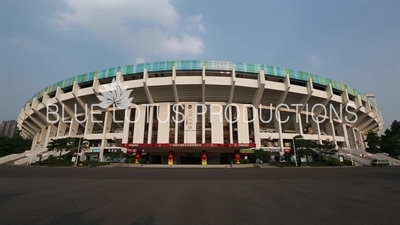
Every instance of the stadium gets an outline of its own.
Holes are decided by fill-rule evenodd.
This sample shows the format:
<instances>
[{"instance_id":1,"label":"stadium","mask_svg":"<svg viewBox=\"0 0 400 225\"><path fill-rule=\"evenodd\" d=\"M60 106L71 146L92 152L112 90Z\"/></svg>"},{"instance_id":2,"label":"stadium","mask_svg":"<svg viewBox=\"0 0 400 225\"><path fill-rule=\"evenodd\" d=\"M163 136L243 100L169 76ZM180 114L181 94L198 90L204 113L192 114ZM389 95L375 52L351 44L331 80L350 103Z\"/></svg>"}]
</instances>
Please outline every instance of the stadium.
<instances>
[{"instance_id":1,"label":"stadium","mask_svg":"<svg viewBox=\"0 0 400 225\"><path fill-rule=\"evenodd\" d=\"M370 131L380 132L383 128L383 120L373 95L362 94L353 88L331 79L300 71L258 64L223 61L188 60L147 63L110 68L72 77L52 85L40 91L30 99L21 111L18 120L18 126L24 134L34 139L31 151L37 154L47 152L46 147L51 140L68 137L78 137L86 139L90 148L82 153L86 159L105 161L113 151L119 150L136 155L136 159L145 158L149 163L160 164L228 164L232 158L239 159L246 155L246 149L263 149L275 154L282 155L289 151L294 136L302 135L304 139L311 140L321 143L332 142L339 148L345 147L357 149L365 149L365 136Z\"/></svg>"}]
</instances>

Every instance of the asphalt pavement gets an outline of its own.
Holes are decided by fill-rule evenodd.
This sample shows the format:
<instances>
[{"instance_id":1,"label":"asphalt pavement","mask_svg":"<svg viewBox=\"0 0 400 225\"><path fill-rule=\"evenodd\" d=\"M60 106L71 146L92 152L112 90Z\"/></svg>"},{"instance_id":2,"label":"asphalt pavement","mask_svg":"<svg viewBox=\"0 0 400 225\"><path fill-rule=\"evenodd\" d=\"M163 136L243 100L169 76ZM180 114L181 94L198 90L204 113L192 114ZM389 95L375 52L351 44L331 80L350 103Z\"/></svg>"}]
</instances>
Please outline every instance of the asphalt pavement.
<instances>
[{"instance_id":1,"label":"asphalt pavement","mask_svg":"<svg viewBox=\"0 0 400 225\"><path fill-rule=\"evenodd\" d=\"M135 225L168 224L174 225L181 224L213 224L217 225L234 224L305 224L309 225L336 224L363 224L400 224L400 167L390 167L374 168L370 167L348 168L267 168L219 169L117 168L69 168L0 166L0 224L75 224L124 224Z\"/></svg>"}]
</instances>

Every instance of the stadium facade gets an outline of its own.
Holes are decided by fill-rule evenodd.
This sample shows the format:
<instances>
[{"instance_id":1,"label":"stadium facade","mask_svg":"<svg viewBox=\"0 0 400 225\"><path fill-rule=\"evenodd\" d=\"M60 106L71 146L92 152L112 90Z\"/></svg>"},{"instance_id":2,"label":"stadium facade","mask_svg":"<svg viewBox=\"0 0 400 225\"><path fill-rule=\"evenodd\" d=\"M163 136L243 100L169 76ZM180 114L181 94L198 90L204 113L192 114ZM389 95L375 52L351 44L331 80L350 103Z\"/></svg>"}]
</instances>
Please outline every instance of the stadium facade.
<instances>
[{"instance_id":1,"label":"stadium facade","mask_svg":"<svg viewBox=\"0 0 400 225\"><path fill-rule=\"evenodd\" d=\"M291 147L293 136L302 135L304 139L313 140L319 143L332 142L338 147L364 148L364 138L369 131L380 132L383 128L383 120L375 101L371 101L371 96L363 94L346 85L327 78L304 72L289 69L250 63L239 63L224 61L191 61L187 60L147 63L117 67L75 76L50 86L37 93L22 109L18 119L18 126L27 135L34 138L32 149L43 151L52 139L68 137L81 137L88 140L90 149L85 151L86 157L103 161L114 151L121 149L126 152L136 154L137 159L144 157L151 163L166 163L171 164L200 163L204 164L227 163L233 157L238 158L242 157L239 150L253 148L261 149L283 155Z\"/></svg>"}]
</instances>

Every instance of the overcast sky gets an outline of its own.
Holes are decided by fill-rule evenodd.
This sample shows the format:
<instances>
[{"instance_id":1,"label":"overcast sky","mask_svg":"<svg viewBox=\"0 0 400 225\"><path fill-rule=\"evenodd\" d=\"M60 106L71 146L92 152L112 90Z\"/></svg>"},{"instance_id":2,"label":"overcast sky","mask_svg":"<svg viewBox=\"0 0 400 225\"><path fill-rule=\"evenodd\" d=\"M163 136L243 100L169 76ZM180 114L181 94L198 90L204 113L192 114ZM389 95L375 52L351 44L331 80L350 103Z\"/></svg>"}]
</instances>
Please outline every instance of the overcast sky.
<instances>
[{"instance_id":1,"label":"overcast sky","mask_svg":"<svg viewBox=\"0 0 400 225\"><path fill-rule=\"evenodd\" d=\"M328 77L351 86L363 93L371 93L376 94L379 106L383 114L386 129L394 119L400 120L400 92L399 15L400 9L398 0L388 1L213 1L83 1L36 1L1 0L1 55L0 120L9 120L16 119L22 107L36 93L47 86L70 77L96 70L136 63L167 60L196 59L216 60L258 63L305 71Z\"/></svg>"}]
</instances>

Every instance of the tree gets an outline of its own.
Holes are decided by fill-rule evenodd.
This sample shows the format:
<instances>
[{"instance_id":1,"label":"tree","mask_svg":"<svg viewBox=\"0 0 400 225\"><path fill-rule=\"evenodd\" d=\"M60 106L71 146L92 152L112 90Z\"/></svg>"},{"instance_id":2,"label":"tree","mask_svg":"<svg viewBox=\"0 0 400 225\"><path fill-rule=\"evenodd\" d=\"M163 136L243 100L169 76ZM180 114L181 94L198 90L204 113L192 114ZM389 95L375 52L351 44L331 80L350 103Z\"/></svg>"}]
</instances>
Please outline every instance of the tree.
<instances>
[{"instance_id":1,"label":"tree","mask_svg":"<svg viewBox=\"0 0 400 225\"><path fill-rule=\"evenodd\" d=\"M24 138L20 135L20 131L17 131L14 135L14 136L10 138L6 136L0 136L0 157L5 156L10 154L14 154L21 153L27 150L31 149L32 141L33 140Z\"/></svg>"},{"instance_id":2,"label":"tree","mask_svg":"<svg viewBox=\"0 0 400 225\"><path fill-rule=\"evenodd\" d=\"M316 150L318 155L320 155L323 159L328 160L330 160L334 154L338 152L335 148L337 146L330 142L326 142L323 144L317 144Z\"/></svg>"},{"instance_id":3,"label":"tree","mask_svg":"<svg viewBox=\"0 0 400 225\"><path fill-rule=\"evenodd\" d=\"M393 121L390 128L385 131L384 135L381 136L381 144L380 148L381 152L385 152L389 154L390 156L395 157L399 156L400 154L400 121L394 120L396 121Z\"/></svg>"},{"instance_id":4,"label":"tree","mask_svg":"<svg viewBox=\"0 0 400 225\"><path fill-rule=\"evenodd\" d=\"M380 150L381 140L377 133L371 131L367 133L366 141L364 141L368 143L368 147L366 149L367 152L372 153L378 153L382 150Z\"/></svg>"},{"instance_id":5,"label":"tree","mask_svg":"<svg viewBox=\"0 0 400 225\"><path fill-rule=\"evenodd\" d=\"M256 159L260 159L264 163L268 163L270 160L270 154L262 149L256 149L254 150L254 154L256 158Z\"/></svg>"},{"instance_id":6,"label":"tree","mask_svg":"<svg viewBox=\"0 0 400 225\"><path fill-rule=\"evenodd\" d=\"M124 153L119 149L118 150L111 152L109 156L110 156L111 160L114 162L116 160L118 160L124 157Z\"/></svg>"},{"instance_id":7,"label":"tree","mask_svg":"<svg viewBox=\"0 0 400 225\"><path fill-rule=\"evenodd\" d=\"M86 140L81 138L62 138L60 139L55 139L49 142L50 143L46 146L49 151L53 151L60 152L59 158L60 157L61 157L62 152L64 151L68 152L68 155L70 155L77 151L80 146L80 150L84 150L88 149L88 144Z\"/></svg>"},{"instance_id":8,"label":"tree","mask_svg":"<svg viewBox=\"0 0 400 225\"><path fill-rule=\"evenodd\" d=\"M294 140L296 150L296 154L297 156L310 155L315 155L315 152L312 150L315 149L317 146L318 145L310 140L305 140L302 135L297 135L293 138ZM294 147L292 144L291 148L291 152L293 155L294 151Z\"/></svg>"}]
</instances>

